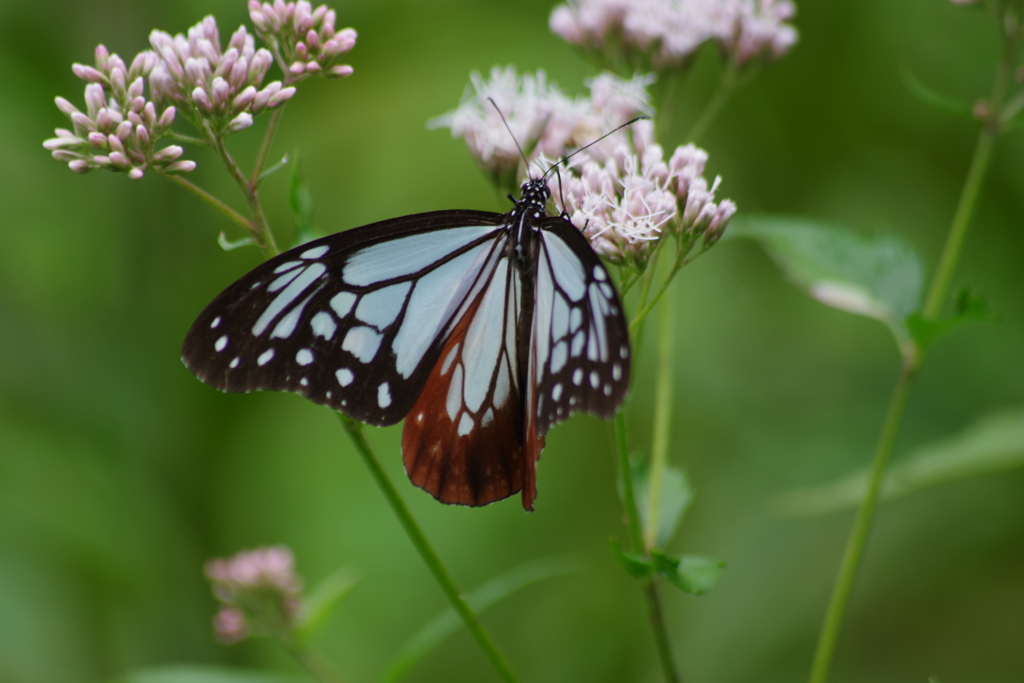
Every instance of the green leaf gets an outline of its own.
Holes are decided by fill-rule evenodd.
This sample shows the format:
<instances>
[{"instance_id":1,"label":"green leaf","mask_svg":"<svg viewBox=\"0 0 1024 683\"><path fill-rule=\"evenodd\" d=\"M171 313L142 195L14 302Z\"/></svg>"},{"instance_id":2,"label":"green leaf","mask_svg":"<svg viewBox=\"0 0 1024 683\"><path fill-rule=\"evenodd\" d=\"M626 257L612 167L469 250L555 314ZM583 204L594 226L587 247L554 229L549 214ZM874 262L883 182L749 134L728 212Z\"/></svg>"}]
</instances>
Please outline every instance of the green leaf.
<instances>
[{"instance_id":1,"label":"green leaf","mask_svg":"<svg viewBox=\"0 0 1024 683\"><path fill-rule=\"evenodd\" d=\"M991 473L1024 467L1024 406L986 416L961 433L921 447L890 468L881 490L882 499L892 499L929 487ZM783 492L774 499L773 506L780 515L789 517L817 515L855 507L860 503L867 487L868 471L864 469L830 483Z\"/></svg>"},{"instance_id":2,"label":"green leaf","mask_svg":"<svg viewBox=\"0 0 1024 683\"><path fill-rule=\"evenodd\" d=\"M662 477L656 541L658 547L665 547L671 540L685 512L692 501L693 492L685 472L666 463ZM649 458L632 458L630 462L637 504L641 517L642 525L646 526L650 493L650 475Z\"/></svg>"},{"instance_id":3,"label":"green leaf","mask_svg":"<svg viewBox=\"0 0 1024 683\"><path fill-rule=\"evenodd\" d=\"M307 642L320 632L342 600L349 595L359 581L355 572L348 568L341 568L327 577L312 591L304 598L294 631L294 635L302 642Z\"/></svg>"},{"instance_id":4,"label":"green leaf","mask_svg":"<svg viewBox=\"0 0 1024 683\"><path fill-rule=\"evenodd\" d=\"M932 320L924 318L918 313L911 314L907 319L908 329L919 349L923 351L933 344L937 339L960 327L973 322L982 322L993 321L995 317L984 300L965 287L957 293L955 300L955 311L952 317L942 320Z\"/></svg>"},{"instance_id":5,"label":"green leaf","mask_svg":"<svg viewBox=\"0 0 1024 683\"><path fill-rule=\"evenodd\" d=\"M552 557L527 562L499 575L476 589L466 598L470 606L478 615L491 606L523 588L537 582L578 572L581 568L577 560L566 557ZM392 660L381 677L382 683L394 683L404 678L414 665L446 638L462 628L462 623L452 608L445 610L430 621L407 641Z\"/></svg>"},{"instance_id":6,"label":"green leaf","mask_svg":"<svg viewBox=\"0 0 1024 683\"><path fill-rule=\"evenodd\" d=\"M610 550L614 556L631 576L638 579L645 579L649 577L654 570L652 562L645 557L636 553L624 551L613 538L609 543Z\"/></svg>"},{"instance_id":7,"label":"green leaf","mask_svg":"<svg viewBox=\"0 0 1024 683\"><path fill-rule=\"evenodd\" d=\"M918 310L922 295L923 271L919 258L910 246L894 236L866 236L841 227L805 219L763 216L749 216L732 222L729 229L733 237L746 237L758 241L791 282L820 302L838 309L880 320L890 328L903 352L912 342L905 322L907 317Z\"/></svg>"},{"instance_id":8,"label":"green leaf","mask_svg":"<svg viewBox=\"0 0 1024 683\"><path fill-rule=\"evenodd\" d=\"M243 238L237 241L232 242L227 239L226 234L222 231L218 237L218 245L225 251L230 251L247 246L255 245L255 242L250 238Z\"/></svg>"},{"instance_id":9,"label":"green leaf","mask_svg":"<svg viewBox=\"0 0 1024 683\"><path fill-rule=\"evenodd\" d=\"M288 203L296 221L296 238L294 246L298 246L318 237L318 233L312 222L313 210L313 202L311 192L306 184L299 160L297 155L292 166L289 184Z\"/></svg>"},{"instance_id":10,"label":"green leaf","mask_svg":"<svg viewBox=\"0 0 1024 683\"><path fill-rule=\"evenodd\" d=\"M910 92L918 98L921 102L938 110L962 119L977 123L973 113L973 106L941 93L924 84L921 80L917 78L909 67L905 67L903 71L904 83Z\"/></svg>"},{"instance_id":11,"label":"green leaf","mask_svg":"<svg viewBox=\"0 0 1024 683\"><path fill-rule=\"evenodd\" d=\"M300 683L306 679L269 671L237 669L222 666L183 664L136 670L116 679L111 683Z\"/></svg>"},{"instance_id":12,"label":"green leaf","mask_svg":"<svg viewBox=\"0 0 1024 683\"><path fill-rule=\"evenodd\" d=\"M290 159L288 154L286 153L279 162L268 168L261 173L259 180L261 182L288 164Z\"/></svg>"},{"instance_id":13,"label":"green leaf","mask_svg":"<svg viewBox=\"0 0 1024 683\"><path fill-rule=\"evenodd\" d=\"M697 595L702 595L708 592L717 582L724 565L722 562L699 556L687 556L677 559L652 550L651 555L655 571L662 577L683 591Z\"/></svg>"}]
</instances>

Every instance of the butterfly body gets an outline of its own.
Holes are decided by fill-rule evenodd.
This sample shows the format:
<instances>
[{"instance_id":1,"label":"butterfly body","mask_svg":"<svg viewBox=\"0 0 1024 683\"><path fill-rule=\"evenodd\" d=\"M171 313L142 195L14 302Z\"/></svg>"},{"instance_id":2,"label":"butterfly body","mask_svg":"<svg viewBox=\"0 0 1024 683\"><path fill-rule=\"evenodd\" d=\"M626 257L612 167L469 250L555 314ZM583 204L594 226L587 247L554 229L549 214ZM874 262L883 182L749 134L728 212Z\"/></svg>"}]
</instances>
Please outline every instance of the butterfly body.
<instances>
[{"instance_id":1,"label":"butterfly body","mask_svg":"<svg viewBox=\"0 0 1024 683\"><path fill-rule=\"evenodd\" d=\"M627 392L630 365L628 334L620 303L606 270L580 233L566 218L545 215L548 188L543 180L529 180L510 212L440 211L392 219L318 239L267 261L226 289L198 316L183 344L183 362L203 381L223 391L283 390L293 392L373 425L390 425L406 417L402 440L403 460L412 481L446 504L484 505L522 491L524 507L530 511L535 493L535 466L548 429L578 410L610 419Z\"/></svg>"}]
</instances>

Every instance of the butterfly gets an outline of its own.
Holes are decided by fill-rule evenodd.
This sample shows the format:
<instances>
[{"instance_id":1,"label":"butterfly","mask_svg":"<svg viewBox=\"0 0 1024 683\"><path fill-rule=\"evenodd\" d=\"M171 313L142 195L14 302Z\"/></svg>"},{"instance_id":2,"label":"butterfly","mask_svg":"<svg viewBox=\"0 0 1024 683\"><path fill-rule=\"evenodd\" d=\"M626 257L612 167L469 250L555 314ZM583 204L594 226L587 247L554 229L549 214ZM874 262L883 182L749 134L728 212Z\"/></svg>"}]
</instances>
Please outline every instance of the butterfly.
<instances>
[{"instance_id":1,"label":"butterfly","mask_svg":"<svg viewBox=\"0 0 1024 683\"><path fill-rule=\"evenodd\" d=\"M401 445L405 467L411 481L443 503L482 506L522 491L522 507L531 512L536 494L536 465L548 430L576 411L611 419L626 396L630 374L630 344L623 308L606 268L567 215L549 216L545 209L550 193L544 177L526 181L508 214L466 210L445 210L394 218L314 240L265 262L228 287L196 319L183 342L182 361L202 381L226 392L289 391L375 426L391 425L405 418Z\"/></svg>"}]
</instances>

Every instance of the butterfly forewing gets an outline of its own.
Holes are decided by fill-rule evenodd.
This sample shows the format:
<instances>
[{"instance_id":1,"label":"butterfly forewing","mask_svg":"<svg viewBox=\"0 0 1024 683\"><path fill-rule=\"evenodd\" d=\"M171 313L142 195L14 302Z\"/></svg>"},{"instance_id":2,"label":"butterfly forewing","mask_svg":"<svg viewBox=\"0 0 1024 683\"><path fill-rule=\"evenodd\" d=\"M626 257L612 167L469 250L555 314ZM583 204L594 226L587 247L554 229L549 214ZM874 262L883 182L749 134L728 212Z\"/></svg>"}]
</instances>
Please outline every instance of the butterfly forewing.
<instances>
[{"instance_id":1,"label":"butterfly forewing","mask_svg":"<svg viewBox=\"0 0 1024 683\"><path fill-rule=\"evenodd\" d=\"M548 218L542 223L540 252L537 265L536 305L534 322L537 432L542 436L553 425L563 421L573 412L583 411L606 419L612 417L627 393L630 371L628 329L619 299L607 271L579 231L563 218Z\"/></svg>"},{"instance_id":2,"label":"butterfly forewing","mask_svg":"<svg viewBox=\"0 0 1024 683\"><path fill-rule=\"evenodd\" d=\"M401 218L329 236L282 254L255 269L217 297L196 320L183 343L183 362L202 380L224 391L282 390L296 392L317 403L334 408L370 424L383 425L397 423L412 407L465 304L489 279L496 262L493 255L504 234L497 222L500 216L483 212L446 211Z\"/></svg>"}]
</instances>

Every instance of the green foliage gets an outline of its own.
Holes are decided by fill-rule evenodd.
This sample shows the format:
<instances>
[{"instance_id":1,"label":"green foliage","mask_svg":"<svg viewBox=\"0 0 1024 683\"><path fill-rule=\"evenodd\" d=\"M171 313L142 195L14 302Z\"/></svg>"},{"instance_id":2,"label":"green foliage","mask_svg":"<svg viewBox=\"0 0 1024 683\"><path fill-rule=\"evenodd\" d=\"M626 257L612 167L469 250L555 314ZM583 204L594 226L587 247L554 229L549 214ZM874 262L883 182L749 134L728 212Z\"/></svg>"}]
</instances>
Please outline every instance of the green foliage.
<instances>
[{"instance_id":1,"label":"green foliage","mask_svg":"<svg viewBox=\"0 0 1024 683\"><path fill-rule=\"evenodd\" d=\"M302 683L305 678L264 671L238 669L220 666L198 665L186 665L182 664L138 670L116 679L111 683Z\"/></svg>"},{"instance_id":2,"label":"green foliage","mask_svg":"<svg viewBox=\"0 0 1024 683\"><path fill-rule=\"evenodd\" d=\"M349 595L358 583L358 578L350 568L340 568L325 578L311 591L304 596L300 612L292 634L302 642L309 642L327 623L342 600Z\"/></svg>"},{"instance_id":3,"label":"green foliage","mask_svg":"<svg viewBox=\"0 0 1024 683\"><path fill-rule=\"evenodd\" d=\"M685 592L701 596L711 590L718 581L721 571L725 566L723 562L700 556L687 556L677 559L652 550L651 555L654 569L658 575Z\"/></svg>"},{"instance_id":4,"label":"green foliage","mask_svg":"<svg viewBox=\"0 0 1024 683\"><path fill-rule=\"evenodd\" d=\"M665 547L674 535L682 518L692 501L693 493L686 472L667 464L662 477L658 516L657 547ZM631 458L631 468L642 525L646 526L647 522L648 502L650 498L650 473L649 460L645 458Z\"/></svg>"},{"instance_id":5,"label":"green foliage","mask_svg":"<svg viewBox=\"0 0 1024 683\"><path fill-rule=\"evenodd\" d=\"M295 239L292 246L298 246L314 239L319 235L312 221L313 211L313 201L311 192L306 182L299 158L297 154L291 164L291 173L289 178L288 205L295 219L296 229Z\"/></svg>"},{"instance_id":6,"label":"green foliage","mask_svg":"<svg viewBox=\"0 0 1024 683\"><path fill-rule=\"evenodd\" d=\"M792 283L823 304L852 313L877 319L889 327L901 349L906 350L912 340L905 320L920 306L923 289L923 269L916 253L898 237L890 235L864 236L843 227L801 218L748 216L734 221L728 232L734 237L746 237L758 241Z\"/></svg>"},{"instance_id":7,"label":"green foliage","mask_svg":"<svg viewBox=\"0 0 1024 683\"><path fill-rule=\"evenodd\" d=\"M538 582L567 575L581 570L577 560L566 557L550 557L523 563L497 576L480 586L468 596L467 600L477 616L490 607L526 587ZM395 683L405 678L415 665L425 656L447 638L464 626L452 608L448 608L427 623L408 640L390 662L381 678L382 683Z\"/></svg>"},{"instance_id":8,"label":"green foliage","mask_svg":"<svg viewBox=\"0 0 1024 683\"><path fill-rule=\"evenodd\" d=\"M1017 407L986 416L958 435L947 437L917 449L889 469L881 494L883 499L892 499L926 488L982 475L1024 467L1024 407ZM773 505L779 513L786 516L816 515L854 507L860 502L867 484L868 473L865 468L833 482L778 494Z\"/></svg>"},{"instance_id":9,"label":"green foliage","mask_svg":"<svg viewBox=\"0 0 1024 683\"><path fill-rule=\"evenodd\" d=\"M984 300L968 289L960 289L955 298L955 307L954 314L949 318L941 320L930 320L917 313L911 314L907 319L907 326L911 335L917 346L922 352L928 349L936 340L952 331L972 322L987 322L994 321L995 317Z\"/></svg>"},{"instance_id":10,"label":"green foliage","mask_svg":"<svg viewBox=\"0 0 1024 683\"><path fill-rule=\"evenodd\" d=\"M645 579L649 577L654 570L652 561L640 554L623 550L616 540L612 539L609 543L609 548L613 555L626 571L631 576L638 579Z\"/></svg>"},{"instance_id":11,"label":"green foliage","mask_svg":"<svg viewBox=\"0 0 1024 683\"><path fill-rule=\"evenodd\" d=\"M977 123L973 113L973 108L969 103L963 102L939 92L924 84L913 72L909 67L905 67L902 71L904 83L908 90L922 102L933 108L961 119Z\"/></svg>"}]
</instances>

